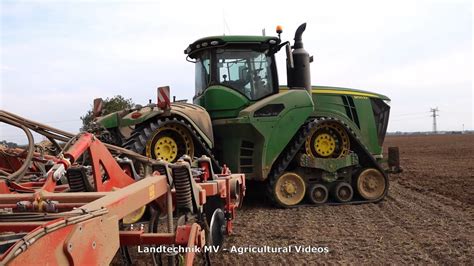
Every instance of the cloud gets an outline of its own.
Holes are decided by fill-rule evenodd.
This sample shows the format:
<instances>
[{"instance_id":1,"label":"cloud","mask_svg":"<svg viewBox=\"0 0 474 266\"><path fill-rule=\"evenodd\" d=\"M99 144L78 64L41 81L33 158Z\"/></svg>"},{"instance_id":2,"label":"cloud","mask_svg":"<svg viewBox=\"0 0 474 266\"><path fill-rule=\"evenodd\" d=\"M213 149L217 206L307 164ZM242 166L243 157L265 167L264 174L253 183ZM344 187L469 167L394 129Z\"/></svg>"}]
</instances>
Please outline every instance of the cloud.
<instances>
[{"instance_id":1,"label":"cloud","mask_svg":"<svg viewBox=\"0 0 474 266\"><path fill-rule=\"evenodd\" d=\"M429 118L426 125L409 119L396 121L398 114L427 111L436 104L441 108L440 126L453 127L463 123L472 129L472 64L472 22L471 3L467 1L446 2L442 1L310 1L294 3L285 1L249 1L230 2L204 1L152 1L128 2L106 1L95 2L85 1L1 2L1 107L41 121L60 121L78 118L87 110L94 97L109 97L119 94L143 104L149 99L155 99L155 87L168 84L178 99L191 99L194 93L194 65L185 61L183 51L189 43L204 36L225 34L251 34L260 35L263 28L271 36L277 23L284 26L283 39L292 41L295 28L304 21L309 24L304 35L305 47L315 58L312 68L313 84L351 87L379 92L392 97L392 111L394 123L390 125L390 130L412 130L429 129ZM286 83L285 60L283 52L278 58L280 82ZM59 125L74 130L81 125L72 123Z\"/></svg>"}]
</instances>

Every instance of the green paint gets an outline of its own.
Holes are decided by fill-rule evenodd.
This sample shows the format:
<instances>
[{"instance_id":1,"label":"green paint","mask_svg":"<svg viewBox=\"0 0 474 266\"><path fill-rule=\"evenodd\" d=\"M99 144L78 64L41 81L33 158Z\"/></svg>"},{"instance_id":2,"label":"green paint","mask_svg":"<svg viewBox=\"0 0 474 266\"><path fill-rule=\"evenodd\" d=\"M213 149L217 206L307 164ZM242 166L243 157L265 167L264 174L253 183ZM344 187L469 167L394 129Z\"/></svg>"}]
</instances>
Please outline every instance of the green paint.
<instances>
[{"instance_id":1,"label":"green paint","mask_svg":"<svg viewBox=\"0 0 474 266\"><path fill-rule=\"evenodd\" d=\"M356 154L352 153L347 155L340 158L314 158L309 156L305 154L302 154L299 159L299 165L305 167L321 169L331 173L333 173L342 168L358 164L358 158Z\"/></svg>"},{"instance_id":2,"label":"green paint","mask_svg":"<svg viewBox=\"0 0 474 266\"><path fill-rule=\"evenodd\" d=\"M250 101L246 97L232 89L223 86L215 86L211 86L205 90L204 94L197 96L193 101L207 110L212 119L227 118L236 117L242 109L250 105Z\"/></svg>"},{"instance_id":3,"label":"green paint","mask_svg":"<svg viewBox=\"0 0 474 266\"><path fill-rule=\"evenodd\" d=\"M264 180L268 174L273 163L301 126L308 118L313 111L313 103L311 98L305 90L292 90L285 93L272 95L240 111L237 118L223 119L213 119L213 126L216 139L216 147L222 147L221 153L225 162L229 165L232 171L244 172L251 178L259 180ZM283 104L285 108L276 116L264 117L255 117L255 112L268 105ZM250 151L248 146L252 146L252 155L246 154L245 151ZM254 167L247 167L250 163ZM250 155L250 159L245 157Z\"/></svg>"},{"instance_id":4,"label":"green paint","mask_svg":"<svg viewBox=\"0 0 474 266\"><path fill-rule=\"evenodd\" d=\"M386 130L380 130L381 123L377 123L374 113L374 101L389 108L384 102L391 100L383 95L371 92L346 88L322 86L313 86L310 94L305 90L289 90L284 86L278 86L273 52L280 41L277 37L259 36L212 36L200 39L189 45L185 52L190 57L196 59L197 64L205 62L206 73L201 72L200 80L201 87L197 87L193 102L205 108L212 120L212 126L215 145L214 152L221 163L226 163L233 172L245 173L247 178L265 181L273 164L303 124L312 119L323 116L339 119L347 125L368 149L373 155L382 154L382 139ZM237 64L242 64L242 73L249 71L253 80L266 80L268 84L273 84L273 89L257 100L231 87L225 77L222 81L218 71L226 66L218 57L228 48L232 51L240 49L244 53L248 51L248 55L238 58ZM97 121L108 128L140 124L157 116L165 116L170 115L155 108L154 110L140 110L142 116L133 119L132 113L115 113L101 118ZM299 162L305 167L323 169L328 176L336 177L339 169L357 164L359 158L353 153L340 159L307 159ZM250 53L256 51L265 55L269 67L265 70L256 63L251 61ZM205 141L212 146L212 140L204 137ZM192 119L185 118L194 126ZM265 92L265 90L255 90L254 92ZM198 130L201 135L207 135Z\"/></svg>"}]
</instances>

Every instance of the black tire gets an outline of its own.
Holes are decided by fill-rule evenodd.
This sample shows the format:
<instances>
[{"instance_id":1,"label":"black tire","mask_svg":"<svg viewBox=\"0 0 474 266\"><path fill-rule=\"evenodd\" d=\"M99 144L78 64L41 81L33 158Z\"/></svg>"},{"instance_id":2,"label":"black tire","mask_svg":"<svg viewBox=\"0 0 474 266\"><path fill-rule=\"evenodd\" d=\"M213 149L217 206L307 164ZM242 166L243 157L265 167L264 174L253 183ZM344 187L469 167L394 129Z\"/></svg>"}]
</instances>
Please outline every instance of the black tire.
<instances>
[{"instance_id":1,"label":"black tire","mask_svg":"<svg viewBox=\"0 0 474 266\"><path fill-rule=\"evenodd\" d=\"M332 191L332 195L336 201L342 203L346 203L351 201L354 195L352 187L349 183L343 182L339 182L333 187Z\"/></svg>"},{"instance_id":2,"label":"black tire","mask_svg":"<svg viewBox=\"0 0 474 266\"><path fill-rule=\"evenodd\" d=\"M323 204L327 201L329 194L329 192L326 186L322 184L312 184L307 191L307 196L310 202L314 204Z\"/></svg>"},{"instance_id":3,"label":"black tire","mask_svg":"<svg viewBox=\"0 0 474 266\"><path fill-rule=\"evenodd\" d=\"M123 145L125 148L154 159L163 159L170 162L174 162L182 156L186 154L193 158L194 154L194 140L189 129L181 122L175 118L169 118L159 119L159 118L154 121L148 122L137 126L127 141ZM175 141L173 148L175 148L174 155L167 157L158 157L154 150L157 144L157 141L162 137L169 137Z\"/></svg>"}]
</instances>

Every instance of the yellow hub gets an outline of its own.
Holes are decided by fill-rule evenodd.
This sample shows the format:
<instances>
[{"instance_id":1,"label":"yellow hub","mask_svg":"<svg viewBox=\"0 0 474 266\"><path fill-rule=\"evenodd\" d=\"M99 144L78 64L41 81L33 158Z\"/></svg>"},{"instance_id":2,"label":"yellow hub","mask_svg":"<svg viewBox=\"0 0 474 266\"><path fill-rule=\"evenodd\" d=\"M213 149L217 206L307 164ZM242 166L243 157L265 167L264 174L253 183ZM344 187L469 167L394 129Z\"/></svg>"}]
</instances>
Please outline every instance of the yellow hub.
<instances>
[{"instance_id":1,"label":"yellow hub","mask_svg":"<svg viewBox=\"0 0 474 266\"><path fill-rule=\"evenodd\" d=\"M349 154L350 146L349 136L343 126L335 122L329 121L320 123L317 128L313 128L311 133L306 140L305 145L306 154L314 158L340 158Z\"/></svg>"},{"instance_id":2,"label":"yellow hub","mask_svg":"<svg viewBox=\"0 0 474 266\"><path fill-rule=\"evenodd\" d=\"M175 123L170 123L162 126L155 130L147 141L146 144L146 156L155 159L161 159L170 162L175 161L185 154L193 158L194 154L194 144L189 130L183 125Z\"/></svg>"},{"instance_id":3,"label":"yellow hub","mask_svg":"<svg viewBox=\"0 0 474 266\"><path fill-rule=\"evenodd\" d=\"M123 223L126 224L130 224L138 222L143 216L145 212L146 208L146 206L143 206L138 209L127 215L123 218Z\"/></svg>"},{"instance_id":4,"label":"yellow hub","mask_svg":"<svg viewBox=\"0 0 474 266\"><path fill-rule=\"evenodd\" d=\"M166 161L170 162L175 160L177 156L178 151L176 142L172 138L168 137L162 137L157 140L154 151L155 155L156 158L160 158Z\"/></svg>"},{"instance_id":5,"label":"yellow hub","mask_svg":"<svg viewBox=\"0 0 474 266\"><path fill-rule=\"evenodd\" d=\"M286 182L284 185L284 190L287 195L291 195L295 193L296 192L296 188L294 183L292 182Z\"/></svg>"},{"instance_id":6,"label":"yellow hub","mask_svg":"<svg viewBox=\"0 0 474 266\"><path fill-rule=\"evenodd\" d=\"M334 152L336 143L335 139L330 135L325 133L324 133L317 136L315 142L314 147L316 151L316 153L320 155L325 157L330 155Z\"/></svg>"},{"instance_id":7,"label":"yellow hub","mask_svg":"<svg viewBox=\"0 0 474 266\"><path fill-rule=\"evenodd\" d=\"M280 176L275 184L274 190L276 199L279 204L284 207L292 206L297 204L303 199L306 190L306 186L304 181L301 176L295 173L291 172L287 172Z\"/></svg>"}]
</instances>

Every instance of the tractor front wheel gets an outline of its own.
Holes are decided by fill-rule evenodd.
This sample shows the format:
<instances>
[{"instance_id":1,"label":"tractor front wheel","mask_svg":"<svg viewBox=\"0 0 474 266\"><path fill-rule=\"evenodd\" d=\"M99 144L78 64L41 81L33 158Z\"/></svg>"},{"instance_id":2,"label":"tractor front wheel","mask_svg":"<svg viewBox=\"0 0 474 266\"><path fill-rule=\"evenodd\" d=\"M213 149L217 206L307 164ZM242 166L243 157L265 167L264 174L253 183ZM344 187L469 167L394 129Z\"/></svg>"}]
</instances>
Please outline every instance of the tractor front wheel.
<instances>
[{"instance_id":1,"label":"tractor front wheel","mask_svg":"<svg viewBox=\"0 0 474 266\"><path fill-rule=\"evenodd\" d=\"M126 142L125 146L129 149L153 159L161 159L168 162L174 162L182 156L187 155L192 158L194 155L194 145L192 135L185 125L176 120L170 120L158 120L136 128L131 138Z\"/></svg>"}]
</instances>

